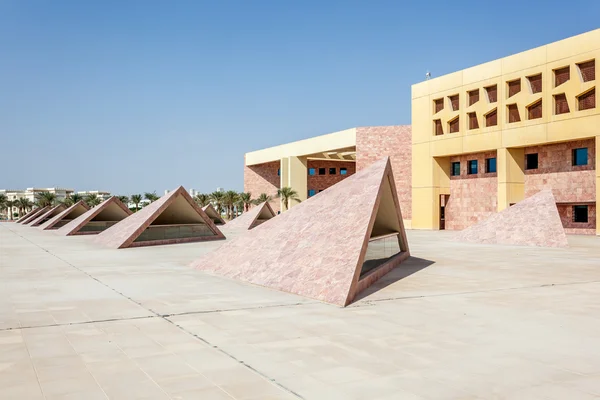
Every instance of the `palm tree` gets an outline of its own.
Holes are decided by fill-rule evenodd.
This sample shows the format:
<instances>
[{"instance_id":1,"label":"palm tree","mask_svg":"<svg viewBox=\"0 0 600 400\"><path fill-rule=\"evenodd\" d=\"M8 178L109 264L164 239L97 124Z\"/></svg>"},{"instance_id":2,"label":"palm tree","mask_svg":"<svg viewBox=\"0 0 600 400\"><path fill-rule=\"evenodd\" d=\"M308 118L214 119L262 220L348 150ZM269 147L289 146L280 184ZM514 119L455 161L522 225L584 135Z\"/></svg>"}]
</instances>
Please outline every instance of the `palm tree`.
<instances>
[{"instance_id":1,"label":"palm tree","mask_svg":"<svg viewBox=\"0 0 600 400\"><path fill-rule=\"evenodd\" d=\"M124 195L120 195L116 197L126 206L127 206L130 200L128 196Z\"/></svg>"},{"instance_id":2,"label":"palm tree","mask_svg":"<svg viewBox=\"0 0 600 400\"><path fill-rule=\"evenodd\" d=\"M83 200L83 196L80 194L76 193L72 193L68 195L62 203L69 207L78 202L82 200Z\"/></svg>"},{"instance_id":3,"label":"palm tree","mask_svg":"<svg viewBox=\"0 0 600 400\"><path fill-rule=\"evenodd\" d=\"M241 192L239 195L241 205L240 209L241 207L246 213L249 209L250 205L252 205L253 201L251 197L251 193L247 192Z\"/></svg>"},{"instance_id":4,"label":"palm tree","mask_svg":"<svg viewBox=\"0 0 600 400\"><path fill-rule=\"evenodd\" d=\"M144 194L144 198L152 203L160 198L155 192L149 193L151 192L145 192Z\"/></svg>"},{"instance_id":5,"label":"palm tree","mask_svg":"<svg viewBox=\"0 0 600 400\"><path fill-rule=\"evenodd\" d=\"M231 190L224 192L223 198L223 202L226 208L226 212L229 219L233 219L234 215L234 209L235 205L239 199L239 196L237 192L232 190Z\"/></svg>"},{"instance_id":6,"label":"palm tree","mask_svg":"<svg viewBox=\"0 0 600 400\"><path fill-rule=\"evenodd\" d=\"M210 204L210 196L206 194L199 193L193 198L200 207L204 207Z\"/></svg>"},{"instance_id":7,"label":"palm tree","mask_svg":"<svg viewBox=\"0 0 600 400\"><path fill-rule=\"evenodd\" d=\"M7 214L9 215L10 220L14 219L13 218L13 207L17 207L18 205L18 201L14 200L8 200L5 202L5 206L7 210Z\"/></svg>"},{"instance_id":8,"label":"palm tree","mask_svg":"<svg viewBox=\"0 0 600 400\"><path fill-rule=\"evenodd\" d=\"M35 197L39 207L44 207L53 205L56 201L56 196L54 193L46 192L39 192L35 194Z\"/></svg>"},{"instance_id":9,"label":"palm tree","mask_svg":"<svg viewBox=\"0 0 600 400\"><path fill-rule=\"evenodd\" d=\"M223 201L224 193L219 191L215 191L209 195L210 198L218 213L221 214L223 209Z\"/></svg>"},{"instance_id":10,"label":"palm tree","mask_svg":"<svg viewBox=\"0 0 600 400\"><path fill-rule=\"evenodd\" d=\"M24 215L33 208L34 204L28 199L24 197L20 197L17 201L18 203L17 207L19 208L19 214L20 216Z\"/></svg>"},{"instance_id":11,"label":"palm tree","mask_svg":"<svg viewBox=\"0 0 600 400\"><path fill-rule=\"evenodd\" d=\"M261 193L258 198L253 201L253 204L257 205L261 204L265 202L269 202L272 200L272 196L270 196L265 193Z\"/></svg>"},{"instance_id":12,"label":"palm tree","mask_svg":"<svg viewBox=\"0 0 600 400\"><path fill-rule=\"evenodd\" d=\"M7 196L3 193L1 193L0 196L0 210L2 210L8 207L7 204L8 200Z\"/></svg>"},{"instance_id":13,"label":"palm tree","mask_svg":"<svg viewBox=\"0 0 600 400\"><path fill-rule=\"evenodd\" d=\"M139 210L139 204L141 203L142 199L142 195L140 194L132 194L130 198L132 203L134 203L136 212Z\"/></svg>"},{"instance_id":14,"label":"palm tree","mask_svg":"<svg viewBox=\"0 0 600 400\"><path fill-rule=\"evenodd\" d=\"M286 210L288 209L292 200L297 202L300 203L301 201L298 197L298 193L290 187L283 187L277 190L277 197L282 199L283 204Z\"/></svg>"},{"instance_id":15,"label":"palm tree","mask_svg":"<svg viewBox=\"0 0 600 400\"><path fill-rule=\"evenodd\" d=\"M91 207L94 207L98 205L102 202L102 199L95 194L93 192L92 194L88 194L85 198L85 202Z\"/></svg>"}]
</instances>

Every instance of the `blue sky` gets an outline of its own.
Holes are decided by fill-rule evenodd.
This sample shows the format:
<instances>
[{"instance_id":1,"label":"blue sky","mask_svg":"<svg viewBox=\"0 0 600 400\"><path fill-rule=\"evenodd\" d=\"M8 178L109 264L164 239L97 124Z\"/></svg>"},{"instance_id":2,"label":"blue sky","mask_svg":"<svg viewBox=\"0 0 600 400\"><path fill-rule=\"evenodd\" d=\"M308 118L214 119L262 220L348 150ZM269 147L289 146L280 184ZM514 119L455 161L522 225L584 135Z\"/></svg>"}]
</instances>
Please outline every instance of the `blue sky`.
<instances>
[{"instance_id":1,"label":"blue sky","mask_svg":"<svg viewBox=\"0 0 600 400\"><path fill-rule=\"evenodd\" d=\"M323 0L319 1L90 1L0 0L0 147L3 171L0 175L0 188L60 186L84 190L108 190L122 195L184 186L207 192L219 187L243 190L243 153L253 150L357 126L410 124L410 85L422 81L427 70L437 76L598 28L600 1L570 1L567 8L557 1L449 2Z\"/></svg>"}]
</instances>

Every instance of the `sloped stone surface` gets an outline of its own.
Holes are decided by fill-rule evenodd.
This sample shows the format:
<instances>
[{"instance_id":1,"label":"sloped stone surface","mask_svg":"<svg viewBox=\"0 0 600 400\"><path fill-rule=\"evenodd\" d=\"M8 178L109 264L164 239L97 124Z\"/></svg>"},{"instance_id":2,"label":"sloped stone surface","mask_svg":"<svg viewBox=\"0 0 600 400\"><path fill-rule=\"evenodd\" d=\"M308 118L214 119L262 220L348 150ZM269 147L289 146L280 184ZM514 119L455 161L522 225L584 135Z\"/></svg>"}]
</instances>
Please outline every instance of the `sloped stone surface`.
<instances>
[{"instance_id":1,"label":"sloped stone surface","mask_svg":"<svg viewBox=\"0 0 600 400\"><path fill-rule=\"evenodd\" d=\"M115 196L112 197L104 201L97 206L92 208L87 212L55 231L57 234L67 236L76 235L84 226L95 218L95 217L112 204L115 204L121 208L127 215L131 215L133 213Z\"/></svg>"},{"instance_id":2,"label":"sloped stone surface","mask_svg":"<svg viewBox=\"0 0 600 400\"><path fill-rule=\"evenodd\" d=\"M51 207L47 206L46 207L40 208L37 209L37 212L31 214L28 218L24 219L22 223L25 225L28 225L34 221L42 215L51 209Z\"/></svg>"},{"instance_id":3,"label":"sloped stone surface","mask_svg":"<svg viewBox=\"0 0 600 400\"><path fill-rule=\"evenodd\" d=\"M220 224L225 225L225 221L223 219L211 204L202 207L202 209L213 221L218 220Z\"/></svg>"},{"instance_id":4,"label":"sloped stone surface","mask_svg":"<svg viewBox=\"0 0 600 400\"><path fill-rule=\"evenodd\" d=\"M63 211L57 215L39 226L43 230L47 230L52 229L54 225L55 225L72 212L78 208L84 208L85 210L89 210L89 206L82 200L81 200Z\"/></svg>"},{"instance_id":5,"label":"sloped stone surface","mask_svg":"<svg viewBox=\"0 0 600 400\"><path fill-rule=\"evenodd\" d=\"M175 239L166 241L156 241L151 245L157 245L175 243L182 243L209 240L224 239L225 237L212 221L202 210L192 198L182 185L175 190L163 196L158 200L152 203L125 219L103 231L95 238L95 242L112 248L123 248L130 247L137 237L157 218L164 212L171 203L180 196L186 200L198 214L204 222L215 234L214 236Z\"/></svg>"},{"instance_id":6,"label":"sloped stone surface","mask_svg":"<svg viewBox=\"0 0 600 400\"><path fill-rule=\"evenodd\" d=\"M192 263L193 268L343 306L352 301L356 294L392 268L368 279L366 286L362 281L359 289L359 275L383 190L382 185L385 179L389 179L393 197L393 205L405 248L398 256L408 257L408 249L389 159L386 158L286 211L276 217L229 241L219 248ZM251 220L259 213L254 210L247 220Z\"/></svg>"},{"instance_id":7,"label":"sloped stone surface","mask_svg":"<svg viewBox=\"0 0 600 400\"><path fill-rule=\"evenodd\" d=\"M41 209L37 208L33 208L33 209L15 221L17 223L21 223L27 219L28 219L31 217Z\"/></svg>"},{"instance_id":8,"label":"sloped stone surface","mask_svg":"<svg viewBox=\"0 0 600 400\"><path fill-rule=\"evenodd\" d=\"M478 243L550 247L568 247L567 239L556 205L555 199L551 190L544 190L496 214L481 222L461 231L455 235L454 240L464 242Z\"/></svg>"},{"instance_id":9,"label":"sloped stone surface","mask_svg":"<svg viewBox=\"0 0 600 400\"><path fill-rule=\"evenodd\" d=\"M67 208L64 204L58 204L31 222L31 226L39 227L39 226L43 224L45 219L49 218L50 219L59 214Z\"/></svg>"},{"instance_id":10,"label":"sloped stone surface","mask_svg":"<svg viewBox=\"0 0 600 400\"><path fill-rule=\"evenodd\" d=\"M276 216L273 210L267 201L252 208L238 217L230 221L222 228L225 232L238 231L242 231L249 230L255 228L256 223L257 219L262 212L266 212L271 214L272 218Z\"/></svg>"}]
</instances>

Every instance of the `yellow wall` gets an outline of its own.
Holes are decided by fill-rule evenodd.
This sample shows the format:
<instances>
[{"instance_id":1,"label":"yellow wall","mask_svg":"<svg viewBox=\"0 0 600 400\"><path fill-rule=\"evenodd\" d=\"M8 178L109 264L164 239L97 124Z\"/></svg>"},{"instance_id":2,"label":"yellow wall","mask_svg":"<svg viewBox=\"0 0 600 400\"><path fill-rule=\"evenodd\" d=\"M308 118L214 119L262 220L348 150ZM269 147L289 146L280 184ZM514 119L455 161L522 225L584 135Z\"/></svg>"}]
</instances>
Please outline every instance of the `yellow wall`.
<instances>
[{"instance_id":1,"label":"yellow wall","mask_svg":"<svg viewBox=\"0 0 600 400\"><path fill-rule=\"evenodd\" d=\"M598 161L600 128L600 108L598 102L593 110L577 111L576 97L594 87L598 90L600 75L600 29L423 82L412 86L412 121L413 149L412 156L413 208L412 227L416 229L439 229L439 194L445 194L448 176L439 170L450 167L443 162L449 156L497 150L498 190L498 207L501 211L510 204L523 199L522 152L515 149L527 146L596 137L597 171L600 165ZM596 59L596 81L582 82L577 64ZM566 93L571 113L554 115L554 95ZM554 88L554 69L570 65L570 80ZM542 99L543 118L528 120L526 107ZM532 94L527 77L542 73L542 93ZM517 104L521 122L508 123L508 104ZM509 98L507 82L521 78L521 92ZM497 108L498 125L486 128L484 115ZM497 84L497 102L490 103L483 88ZM479 125L478 129L468 130L468 113L476 113ZM468 107L468 92L479 88L479 101ZM459 116L459 133L448 133L448 122ZM459 111L452 111L448 96L459 94ZM434 135L434 119L440 119L445 133L439 136ZM434 114L434 100L444 98L444 110ZM600 190L600 182L597 177L597 191Z\"/></svg>"}]
</instances>

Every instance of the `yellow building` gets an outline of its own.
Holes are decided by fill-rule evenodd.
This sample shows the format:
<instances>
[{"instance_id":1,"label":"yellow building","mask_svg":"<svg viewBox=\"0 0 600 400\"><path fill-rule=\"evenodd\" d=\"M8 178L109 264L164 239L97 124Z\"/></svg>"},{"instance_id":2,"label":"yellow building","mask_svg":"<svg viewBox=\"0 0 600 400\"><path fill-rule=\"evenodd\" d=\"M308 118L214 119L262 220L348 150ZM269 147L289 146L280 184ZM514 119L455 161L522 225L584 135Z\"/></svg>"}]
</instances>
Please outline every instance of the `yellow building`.
<instances>
[{"instance_id":1,"label":"yellow building","mask_svg":"<svg viewBox=\"0 0 600 400\"><path fill-rule=\"evenodd\" d=\"M595 99L600 55L600 29L413 85L412 90L412 229L462 229L545 188L553 189L561 218L568 233L600 234L600 226L596 217L597 201L600 197L599 153L600 137L600 110Z\"/></svg>"}]
</instances>

